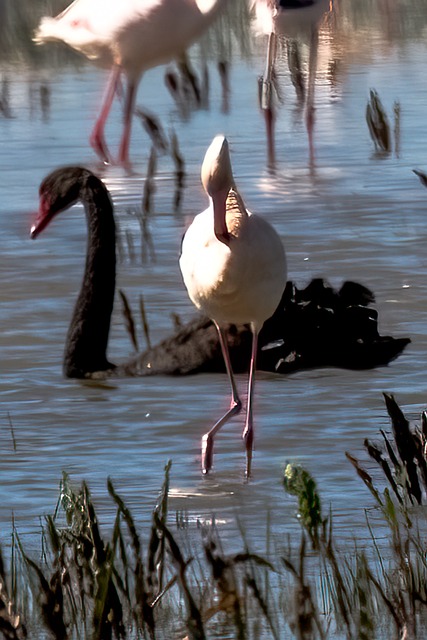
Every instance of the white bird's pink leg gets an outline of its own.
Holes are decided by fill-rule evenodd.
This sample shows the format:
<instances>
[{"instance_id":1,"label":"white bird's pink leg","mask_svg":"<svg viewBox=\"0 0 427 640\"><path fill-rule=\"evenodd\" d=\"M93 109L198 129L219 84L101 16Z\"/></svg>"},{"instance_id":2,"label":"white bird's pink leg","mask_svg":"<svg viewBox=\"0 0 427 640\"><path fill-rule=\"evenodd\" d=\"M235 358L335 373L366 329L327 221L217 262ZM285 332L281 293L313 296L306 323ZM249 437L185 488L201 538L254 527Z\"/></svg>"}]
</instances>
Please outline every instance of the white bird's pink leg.
<instances>
[{"instance_id":1,"label":"white bird's pink leg","mask_svg":"<svg viewBox=\"0 0 427 640\"><path fill-rule=\"evenodd\" d=\"M108 164L111 162L111 157L105 141L104 133L106 121L110 112L113 100L117 90L117 86L120 75L120 67L114 66L110 75L100 114L96 122L90 138L90 143L93 148L102 161Z\"/></svg>"},{"instance_id":2,"label":"white bird's pink leg","mask_svg":"<svg viewBox=\"0 0 427 640\"><path fill-rule=\"evenodd\" d=\"M119 153L119 163L124 166L129 165L129 152L131 129L133 113L134 113L135 104L137 88L137 83L129 80L128 81L124 111L124 126Z\"/></svg>"},{"instance_id":3,"label":"white bird's pink leg","mask_svg":"<svg viewBox=\"0 0 427 640\"><path fill-rule=\"evenodd\" d=\"M221 348L231 388L231 397L230 408L202 438L202 473L207 474L212 467L213 459L213 451L214 437L216 434L229 419L241 411L242 404L238 394L231 365L227 343L225 334L216 322L214 323L218 331Z\"/></svg>"},{"instance_id":4,"label":"white bird's pink leg","mask_svg":"<svg viewBox=\"0 0 427 640\"><path fill-rule=\"evenodd\" d=\"M254 388L256 365L256 361L258 338L258 331L252 328L253 333L252 350L250 366L248 389L247 406L246 421L244 430L242 436L245 442L247 460L246 471L246 477L249 478L251 473L251 468L254 436L253 423L253 416L252 405Z\"/></svg>"}]
</instances>

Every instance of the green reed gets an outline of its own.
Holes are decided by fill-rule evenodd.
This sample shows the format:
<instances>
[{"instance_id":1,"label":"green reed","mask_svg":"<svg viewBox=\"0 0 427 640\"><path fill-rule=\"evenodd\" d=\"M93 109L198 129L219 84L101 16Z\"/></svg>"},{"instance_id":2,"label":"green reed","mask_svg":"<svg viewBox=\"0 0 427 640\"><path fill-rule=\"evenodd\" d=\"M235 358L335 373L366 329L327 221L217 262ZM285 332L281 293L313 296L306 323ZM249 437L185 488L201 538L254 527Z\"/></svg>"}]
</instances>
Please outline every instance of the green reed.
<instances>
[{"instance_id":1,"label":"green reed","mask_svg":"<svg viewBox=\"0 0 427 640\"><path fill-rule=\"evenodd\" d=\"M0 553L0 636L9 640L32 638L111 640L122 638L186 638L201 640L208 638L296 638L300 640L338 638L365 640L388 638L424 638L427 630L427 550L423 516L427 477L424 458L427 416L422 414L419 427L413 429L391 394L384 394L393 436L382 431L383 446L365 441L366 453L378 464L379 480L375 481L354 456L346 455L375 500L375 511L367 511L368 537L340 547L331 510L325 515L316 482L307 470L295 463L285 466L284 488L296 501L297 516L301 527L299 539L282 536L278 542L268 526L266 556L251 551L247 539L249 533L241 526L241 552L231 554L226 551L215 523L202 527L199 539L190 538L186 514L176 514L174 529L168 511L168 502L171 462L165 466L165 479L147 531L142 536L127 506L109 479L106 487L117 512L110 533L103 532L86 482L77 490L66 473L61 480L57 509L45 519L42 537L42 553L38 561L26 549L14 524L12 535L12 554L8 569ZM383 540L376 539L374 522L380 515Z\"/></svg>"}]
</instances>

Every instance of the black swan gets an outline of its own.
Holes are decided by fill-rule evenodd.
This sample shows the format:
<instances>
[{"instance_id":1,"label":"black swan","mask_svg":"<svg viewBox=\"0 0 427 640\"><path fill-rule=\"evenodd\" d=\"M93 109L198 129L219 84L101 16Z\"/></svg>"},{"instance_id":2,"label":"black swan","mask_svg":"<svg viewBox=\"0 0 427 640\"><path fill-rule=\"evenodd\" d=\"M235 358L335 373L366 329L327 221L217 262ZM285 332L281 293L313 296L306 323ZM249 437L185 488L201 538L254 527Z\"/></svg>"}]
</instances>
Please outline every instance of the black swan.
<instances>
[{"instance_id":1,"label":"black swan","mask_svg":"<svg viewBox=\"0 0 427 640\"><path fill-rule=\"evenodd\" d=\"M32 238L36 238L54 216L81 200L85 207L89 234L85 272L67 336L64 360L64 374L71 378L88 378L112 375L182 375L206 372L225 372L224 363L216 329L211 320L201 317L194 319L162 342L134 358L116 366L110 363L106 354L115 287L115 229L112 204L107 190L102 181L87 169L78 167L64 167L54 171L44 179L40 187L40 204L39 213L31 231ZM315 279L301 291L291 282L287 283L278 307L272 317L266 321L259 335L257 358L257 369L285 374L306 368L328 366L361 369L385 365L398 356L409 342L409 338L396 338L378 335L376 310L368 307L374 300L373 294L361 284L346 282L337 292L321 279ZM235 373L248 372L251 352L251 333L249 327L230 325L226 334L232 367Z\"/></svg>"}]
</instances>

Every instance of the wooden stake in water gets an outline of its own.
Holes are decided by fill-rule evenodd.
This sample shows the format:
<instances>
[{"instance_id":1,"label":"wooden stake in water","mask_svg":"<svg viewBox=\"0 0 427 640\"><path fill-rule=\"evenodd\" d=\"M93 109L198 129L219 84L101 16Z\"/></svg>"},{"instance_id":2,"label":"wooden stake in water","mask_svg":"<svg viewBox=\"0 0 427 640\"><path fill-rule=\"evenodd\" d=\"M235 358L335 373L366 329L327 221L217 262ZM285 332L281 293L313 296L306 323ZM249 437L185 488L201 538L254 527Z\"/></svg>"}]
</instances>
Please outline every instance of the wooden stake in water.
<instances>
[{"instance_id":1,"label":"wooden stake in water","mask_svg":"<svg viewBox=\"0 0 427 640\"><path fill-rule=\"evenodd\" d=\"M366 109L366 119L370 134L375 146L376 150L386 153L390 153L392 149L390 131L389 119L377 92L371 88L370 93L370 99L368 102Z\"/></svg>"},{"instance_id":2,"label":"wooden stake in water","mask_svg":"<svg viewBox=\"0 0 427 640\"><path fill-rule=\"evenodd\" d=\"M12 420L9 411L7 414L8 421L12 439L13 449L15 453L17 451L17 447L16 442L14 431Z\"/></svg>"}]
</instances>

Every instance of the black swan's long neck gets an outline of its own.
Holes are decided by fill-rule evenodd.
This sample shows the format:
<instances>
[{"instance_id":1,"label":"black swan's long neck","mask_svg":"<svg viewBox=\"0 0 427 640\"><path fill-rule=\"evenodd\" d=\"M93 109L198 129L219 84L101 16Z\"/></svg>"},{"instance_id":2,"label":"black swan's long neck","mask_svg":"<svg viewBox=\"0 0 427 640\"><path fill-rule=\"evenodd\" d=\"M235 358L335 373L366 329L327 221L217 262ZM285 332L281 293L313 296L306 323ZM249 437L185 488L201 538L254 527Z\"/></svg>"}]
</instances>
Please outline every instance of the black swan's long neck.
<instances>
[{"instance_id":1,"label":"black swan's long neck","mask_svg":"<svg viewBox=\"0 0 427 640\"><path fill-rule=\"evenodd\" d=\"M106 357L115 288L116 259L115 250L115 227L112 206L107 190L100 181L88 179L82 189L80 195L85 207L88 227L87 254L83 282L75 306L67 337L64 358L64 372L67 377L80 378L89 377L96 372L100 372L115 368Z\"/></svg>"}]
</instances>

